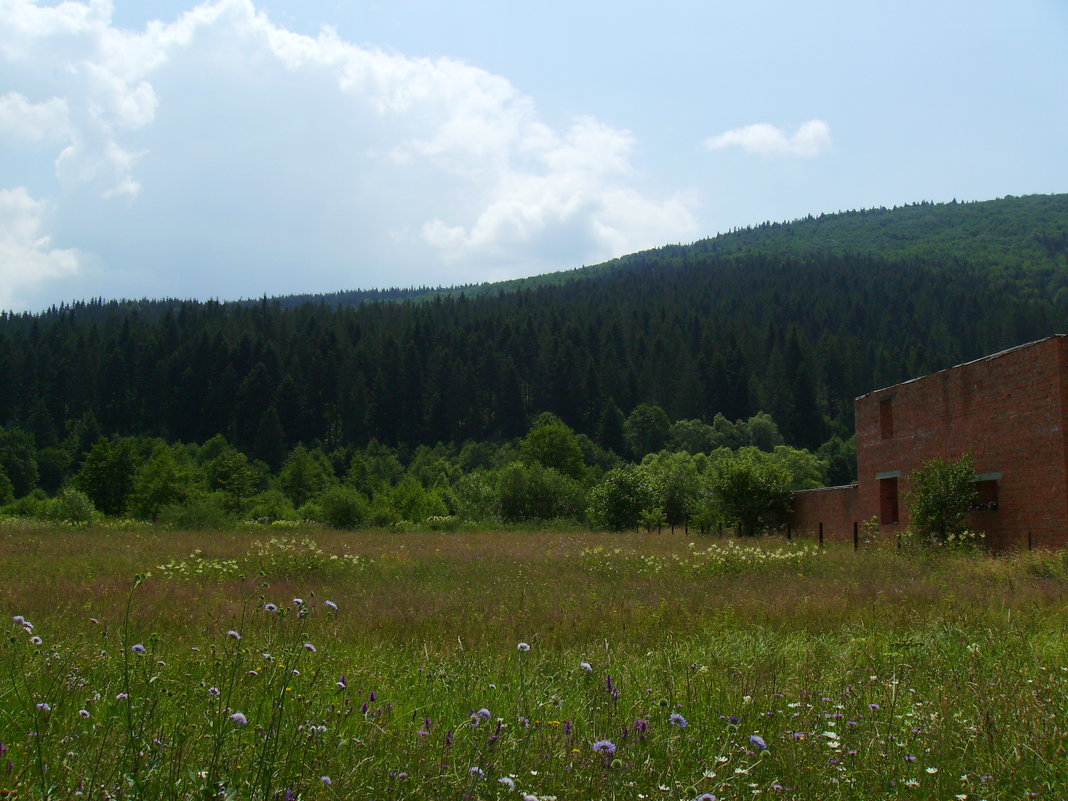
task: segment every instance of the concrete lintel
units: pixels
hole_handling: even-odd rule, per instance
[[[901,474],[901,470],[897,470],[893,471],[889,471],[885,472],[877,473],[875,477],[877,481],[878,480],[893,478],[898,478]]]

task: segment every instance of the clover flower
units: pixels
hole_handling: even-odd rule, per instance
[[[688,724],[688,723],[684,716],[676,712],[670,715],[669,719],[670,723],[680,728],[685,728]]]
[[[243,713],[239,712],[235,712],[229,716],[229,719],[235,723],[241,726],[246,726],[248,723],[247,717]]]
[[[610,756],[615,754],[616,750],[616,745],[608,739],[596,741],[593,745],[592,748],[594,752]]]

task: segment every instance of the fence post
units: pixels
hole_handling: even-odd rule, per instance
[[[859,551],[859,531],[858,522],[855,521],[853,524],[853,544],[855,552]]]
[[[1027,543],[1028,551],[1032,551],[1033,547],[1033,541],[1032,532],[1028,530],[1027,537]]]
[[[823,549],[824,539],[824,526],[823,522],[819,522],[818,537],[819,547]]]
[[[792,527],[790,523],[788,523],[787,526],[787,539],[789,542],[792,538]]]

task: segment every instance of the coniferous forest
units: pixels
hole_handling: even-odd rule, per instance
[[[588,488],[619,463],[664,451],[706,455],[721,447],[760,446],[762,420],[776,429],[763,451],[783,444],[824,459],[815,483],[848,481],[853,398],[864,392],[1068,329],[1068,194],[854,212],[745,229],[686,246],[668,246],[588,268],[494,285],[220,302],[165,300],[76,302],[39,313],[0,315],[0,500],[51,495],[68,485],[91,489],[85,466],[98,443],[128,445],[131,477],[165,445],[179,464],[188,456],[205,491],[220,491],[203,467],[227,448],[255,467],[243,498],[263,493],[298,451],[315,456],[328,484],[345,483],[373,499],[375,482],[352,477],[385,453],[398,465],[375,479],[392,488],[408,477],[430,492],[437,478],[405,473],[431,452],[465,476],[478,469],[502,471],[510,464],[538,463]],[[578,445],[577,468],[554,463],[560,453],[531,459],[528,441],[539,427],[562,431]],[[95,496],[100,511],[129,512],[125,502]],[[447,492],[434,508],[445,516],[459,511]],[[310,489],[287,498],[296,508],[316,496]]]

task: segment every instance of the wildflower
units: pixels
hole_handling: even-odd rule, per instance
[[[586,672],[592,672],[593,669],[590,663],[584,661],[579,664],[580,669]]]
[[[476,714],[480,717],[486,719],[488,719],[492,716],[489,710],[485,708],[480,708]]]
[[[320,780],[327,786],[331,786],[333,782],[332,781],[331,777],[327,775],[320,776]]]
[[[313,653],[314,653],[318,650],[316,648],[313,644],[309,643],[304,643],[303,647],[307,650]]]
[[[337,687],[341,689],[347,689],[347,679],[346,675],[342,674],[336,683]]]
[[[330,600],[326,600],[324,605],[332,611],[338,611],[338,607],[337,604]]]
[[[211,687],[207,690],[209,694],[216,697],[220,696],[221,692],[217,687]]]
[[[25,625],[26,622],[24,617],[20,615],[16,615],[12,617],[12,621],[18,625],[21,626]]]
[[[592,746],[594,752],[604,754],[610,756],[615,754],[616,750],[615,744],[608,740],[600,740],[596,742]]]
[[[521,652],[528,652],[530,649],[530,645],[525,642],[519,642],[517,645],[517,649]]]
[[[640,733],[644,733],[648,731],[650,726],[648,720],[644,719],[637,719],[635,722],[633,727],[635,732]]]
[[[675,712],[670,715],[669,719],[670,723],[680,728],[685,728],[688,724],[687,720],[679,713]]]
[[[477,766],[472,766],[468,772],[469,774],[480,778],[484,776],[484,772],[481,768]]]
[[[229,630],[226,635],[231,638],[237,640],[241,640],[241,635],[235,630]]]
[[[79,715],[84,718],[89,718],[90,716],[89,710],[84,709],[79,710]]]
[[[758,735],[751,735],[749,739],[751,745],[755,747],[760,751],[764,751],[768,748],[763,738]]]
[[[727,718],[729,724],[737,724],[739,723],[739,719],[736,715],[732,715]]]
[[[909,762],[915,762],[918,758],[912,755],[908,755],[904,758]]]
[[[124,700],[128,699],[128,693],[124,692],[120,693],[116,695],[116,700]]]
[[[869,703],[869,708],[873,710],[877,710],[881,708],[880,707],[879,704],[875,703]]]
[[[503,777],[498,779],[498,782],[506,787],[510,791],[515,789],[515,782],[509,777]]]
[[[928,774],[937,774],[939,769],[936,767],[929,767],[925,769]]]
[[[142,644],[138,643],[131,647],[131,651],[138,654],[142,654],[146,652],[146,647]]]
[[[538,801],[538,799],[535,795],[531,794],[524,794],[522,801]]]
[[[278,606],[273,603],[268,603],[264,605],[264,610],[270,613],[278,612]]]
[[[298,606],[304,606],[304,602],[303,599],[299,598],[293,598],[293,605],[300,607]]]
[[[241,726],[246,726],[248,723],[247,717],[243,713],[239,712],[235,712],[229,716],[230,720],[237,724]]]
[[[89,619],[91,623],[98,625],[99,625],[99,621],[97,618],[91,617]]]
[[[695,801],[717,801],[717,797],[710,793],[704,793],[696,798]]]
[[[37,703],[36,708],[39,710],[45,712],[51,712],[51,706],[47,702]]]
[[[35,635],[30,638],[30,642],[35,645],[41,645],[43,642],[42,637]]]

